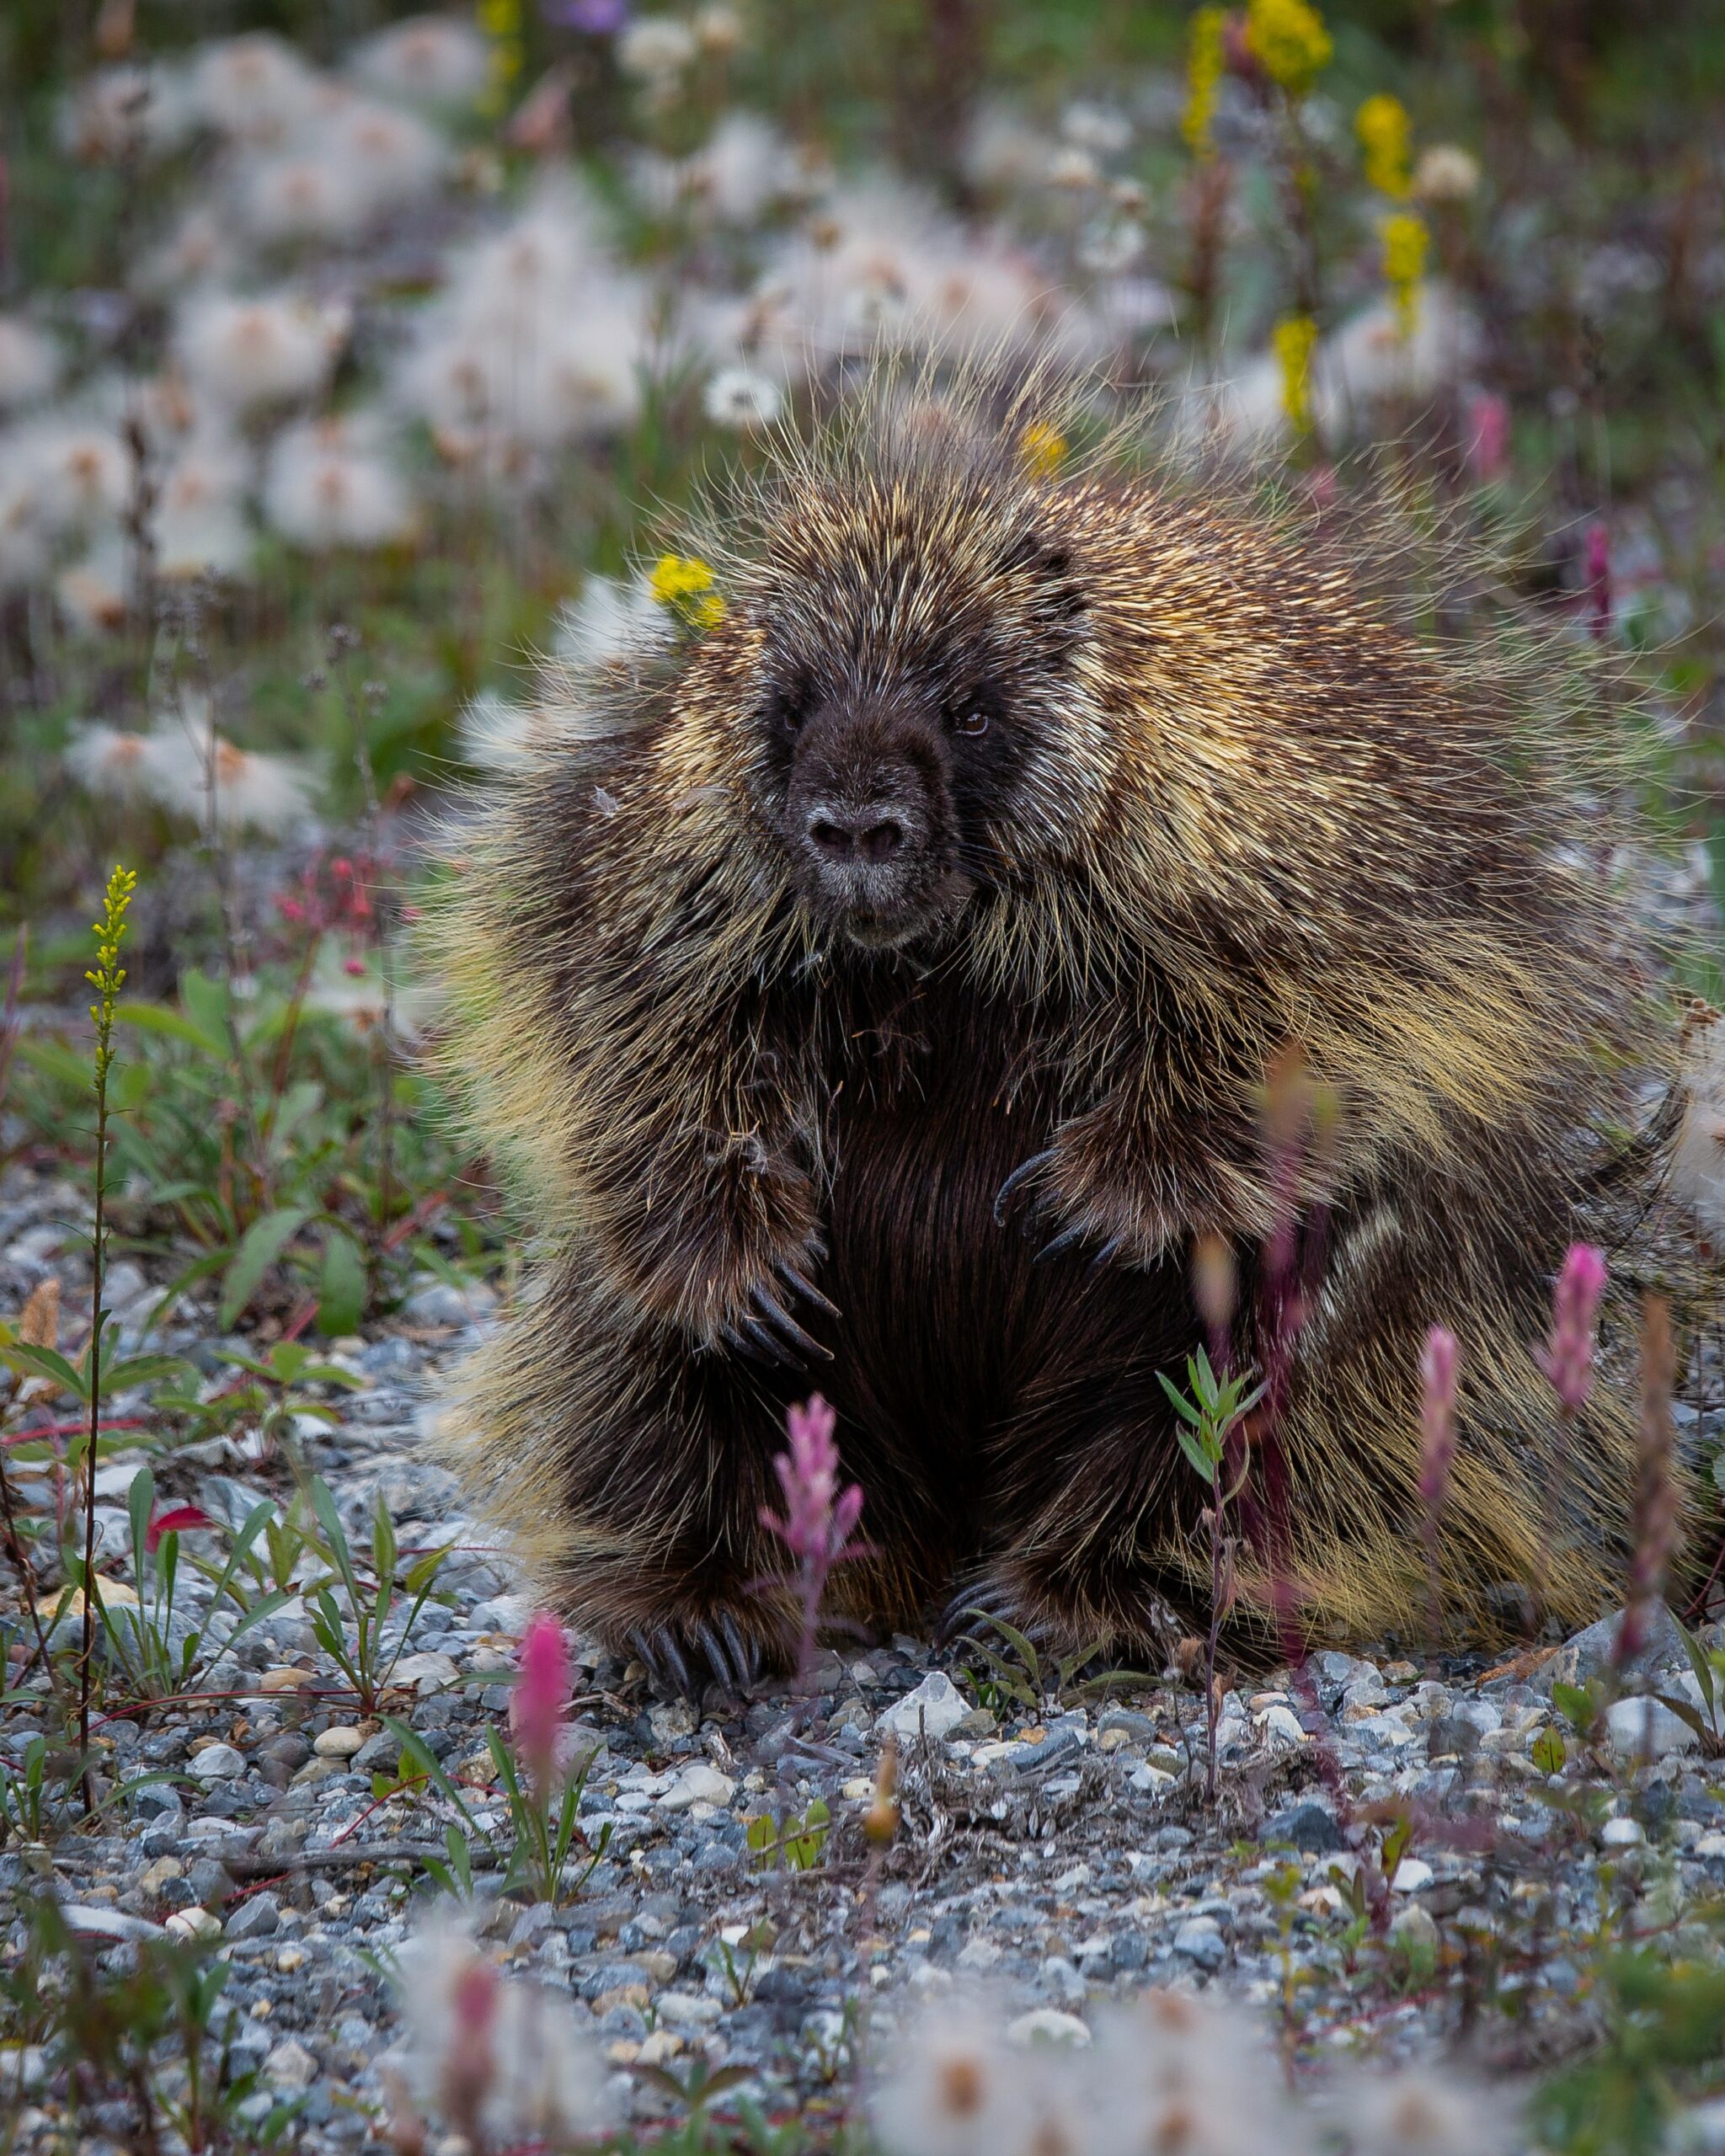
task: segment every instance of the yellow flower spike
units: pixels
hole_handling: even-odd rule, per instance
[[[1059,470],[1067,456],[1070,446],[1067,438],[1055,427],[1043,421],[1031,421],[1024,426],[1018,438],[1017,447],[1022,463],[1028,475],[1036,478],[1049,478]]]
[[[711,565],[699,558],[668,553],[660,557],[649,575],[649,591],[656,602],[675,611],[688,626],[704,630],[716,627],[725,613],[725,601],[713,588],[715,578]]]
[[[1365,100],[1356,113],[1355,130],[1363,151],[1366,179],[1370,185],[1390,197],[1401,200],[1409,193],[1411,184],[1411,121],[1406,109],[1395,96],[1381,93]]]
[[[1332,56],[1332,42],[1319,13],[1306,0],[1248,0],[1245,40],[1247,50],[1272,80],[1294,98],[1303,94]]]
[[[1395,307],[1398,334],[1404,342],[1412,336],[1417,318],[1417,288],[1425,265],[1429,240],[1426,227],[1419,217],[1406,211],[1385,217],[1380,228],[1384,277],[1390,288]]]
[[[1277,323],[1272,334],[1273,348],[1281,372],[1283,411],[1299,434],[1309,434],[1312,424],[1310,397],[1311,360],[1317,338],[1317,323],[1307,314],[1288,316]]]
[[[478,13],[479,26],[489,41],[489,78],[483,100],[484,109],[494,114],[500,112],[507,101],[510,87],[524,65],[522,0],[479,0]]]
[[[1181,121],[1182,135],[1193,155],[1203,163],[1214,156],[1212,126],[1219,84],[1225,69],[1225,10],[1219,6],[1202,6],[1192,16],[1188,31],[1188,99]]]
[[[119,992],[126,978],[126,969],[119,963],[120,947],[126,931],[126,915],[136,886],[137,873],[116,866],[110,874],[105,891],[103,919],[92,926],[96,942],[96,964],[84,977],[98,990],[98,1001],[89,1007],[96,1031],[95,1059],[96,1082],[99,1089],[111,1059],[111,1038],[114,1015]]]

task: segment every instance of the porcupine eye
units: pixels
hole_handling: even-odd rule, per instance
[[[971,703],[960,705],[951,714],[948,723],[952,732],[964,738],[977,738],[986,732],[990,723],[990,713],[982,705]]]

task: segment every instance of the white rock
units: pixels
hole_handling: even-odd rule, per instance
[[[1131,1788],[1140,1793],[1155,1793],[1171,1786],[1175,1780],[1174,1774],[1146,1762],[1135,1768],[1129,1779]]]
[[[190,1770],[197,1779],[207,1784],[243,1777],[246,1771],[246,1762],[239,1752],[230,1744],[216,1743],[200,1751],[190,1762]]]
[[[318,1756],[327,1758],[345,1759],[352,1758],[360,1748],[366,1740],[360,1729],[350,1726],[335,1726],[323,1731],[313,1741],[313,1751]]]
[[[1639,1697],[1616,1700],[1607,1711],[1610,1739],[1614,1750],[1622,1758],[1656,1757],[1696,1749],[1700,1737],[1681,1718],[1660,1703]]]
[[[272,2048],[264,2060],[264,2073],[279,2085],[300,2089],[309,2088],[318,2074],[318,2064],[313,2055],[296,2040],[289,2039]]]
[[[1624,1848],[1640,1844],[1646,1838],[1641,1825],[1632,1818],[1619,1817],[1607,1820],[1600,1829],[1599,1838],[1603,1845],[1612,1848]]]
[[[1391,1884],[1391,1891],[1399,1893],[1411,1893],[1418,1892],[1433,1884],[1434,1875],[1432,1866],[1423,1860],[1413,1856],[1404,1856],[1399,1862]]]
[[[1297,1748],[1307,1742],[1306,1734],[1295,1715],[1287,1705],[1278,1704],[1271,1706],[1264,1712],[1260,1725],[1264,1738],[1274,1747]]]
[[[165,1928],[169,1933],[185,1940],[218,1936],[222,1929],[221,1920],[211,1911],[200,1906],[172,1913],[166,1920]]]
[[[146,1919],[104,1906],[67,1904],[61,1908],[61,1914],[69,1929],[77,1935],[120,1940],[160,1938],[163,1927]]]
[[[458,1673],[457,1665],[449,1655],[435,1650],[404,1656],[396,1663],[390,1681],[395,1685],[414,1688],[421,1697],[429,1696],[456,1682]]]
[[[876,1728],[882,1732],[893,1732],[902,1742],[911,1742],[925,1733],[930,1737],[938,1739],[948,1736],[970,1711],[969,1705],[945,1673],[935,1672],[927,1676],[916,1689],[904,1696],[877,1718]]]
[[[700,1802],[720,1807],[729,1805],[735,1789],[735,1782],[704,1762],[697,1761],[686,1767],[672,1785],[657,1800],[661,1809],[672,1812],[683,1811]]]
[[[988,1971],[996,1967],[1004,1957],[1004,1949],[996,1942],[982,1935],[969,1940],[957,1957],[959,1967],[980,1972]]]
[[[1008,2025],[1007,2032],[1009,2041],[1023,2048],[1039,2041],[1070,2044],[1078,2048],[1089,2046],[1092,2034],[1084,2022],[1076,2015],[1052,2008],[1040,2008],[1019,2015]]]

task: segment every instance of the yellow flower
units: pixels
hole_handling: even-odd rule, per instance
[[[1281,373],[1283,410],[1296,430],[1303,435],[1311,430],[1310,376],[1311,360],[1318,334],[1316,322],[1309,315],[1299,314],[1285,318],[1277,323],[1272,334],[1273,347]]]
[[[654,601],[674,611],[687,624],[699,629],[711,629],[723,619],[726,607],[723,597],[713,589],[714,577],[711,565],[699,558],[666,553],[660,558],[650,574],[649,589]]]
[[[1188,147],[1199,159],[1206,160],[1215,153],[1211,131],[1218,86],[1225,67],[1225,11],[1219,5],[1198,8],[1189,24],[1188,74],[1188,97],[1182,120],[1182,132]]]
[[[1365,100],[1356,113],[1355,129],[1363,150],[1367,182],[1382,193],[1398,199],[1408,194],[1410,184],[1411,122],[1405,107],[1393,95],[1381,93]]]
[[[1291,95],[1301,95],[1332,57],[1332,43],[1319,13],[1306,0],[1248,0],[1245,40],[1248,51],[1269,77]]]
[[[1070,446],[1065,436],[1052,425],[1042,421],[1031,421],[1022,430],[1017,447],[1026,472],[1034,478],[1051,478],[1065,461]]]
[[[1428,232],[1420,217],[1402,211],[1386,217],[1380,227],[1383,273],[1391,292],[1396,310],[1398,334],[1404,341],[1411,335],[1415,324],[1417,307],[1416,289],[1424,268],[1428,247]]]
[[[521,0],[479,0],[478,13],[479,26],[490,42],[489,79],[483,101],[487,110],[499,113],[507,101],[509,88],[523,65],[524,53]]]

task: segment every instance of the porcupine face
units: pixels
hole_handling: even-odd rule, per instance
[[[901,947],[955,919],[976,887],[995,881],[1001,863],[992,835],[1012,819],[1027,766],[1048,741],[1083,604],[1065,551],[981,497],[969,504],[878,509],[847,499],[825,520],[816,504],[802,528],[787,528],[760,612],[766,630],[758,709],[766,821],[787,851],[798,890],[818,920],[868,948]]]

